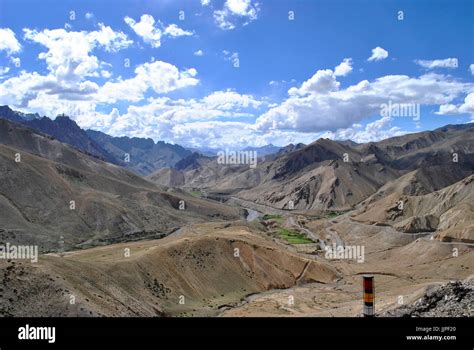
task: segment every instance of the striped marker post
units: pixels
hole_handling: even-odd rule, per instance
[[[374,317],[375,313],[375,308],[374,301],[375,297],[374,282],[374,276],[368,275],[363,275],[363,299],[364,303],[363,308],[363,313],[364,317]]]

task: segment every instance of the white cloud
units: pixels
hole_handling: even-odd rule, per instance
[[[170,24],[165,29],[163,25],[160,21],[156,22],[152,15],[146,14],[141,16],[139,23],[133,19],[127,16],[124,19],[125,23],[129,25],[133,29],[135,33],[143,39],[143,41],[151,45],[152,47],[157,48],[161,46],[161,40],[163,36],[174,37],[187,36],[191,36],[194,34],[193,32],[184,30],[175,24]]]
[[[466,97],[463,104],[462,103],[460,107],[459,105],[459,112],[462,113],[466,113],[471,114],[472,119],[474,119],[474,93],[471,93],[466,96]]]
[[[107,51],[114,52],[127,47],[133,42],[123,33],[114,31],[109,27],[99,23],[100,30],[88,32],[83,31],[79,32],[69,32],[63,29],[45,30],[39,32],[35,30],[28,29],[24,29],[25,39],[36,42],[46,47],[48,51],[39,53],[38,57],[46,61],[49,71],[56,76],[58,80],[69,81],[78,81],[85,77],[95,75],[100,63],[96,56],[90,55],[91,51],[97,47],[102,47]]]
[[[141,17],[138,23],[133,19],[127,16],[124,20],[134,31],[134,32],[144,40],[144,42],[149,43],[151,46],[156,48],[161,46],[161,42],[162,32],[160,28],[155,27],[155,21],[152,15],[145,14],[141,16]]]
[[[471,74],[474,75],[474,64],[470,64],[469,69]]]
[[[209,109],[232,110],[252,107],[253,108],[257,108],[261,106],[262,102],[255,99],[253,96],[245,94],[240,94],[236,92],[231,90],[225,91],[218,91],[211,94],[202,99],[203,101]]]
[[[352,63],[353,63],[351,58],[344,58],[344,59],[339,65],[335,67],[334,71],[334,75],[337,76],[344,76],[348,74],[352,71]]]
[[[48,49],[39,53],[38,58],[45,61],[49,72],[47,75],[41,75],[35,72],[31,73],[23,71],[17,76],[2,82],[0,88],[6,104],[21,108],[28,108],[33,111],[49,115],[57,115],[59,111],[68,112],[74,106],[86,106],[88,113],[95,108],[95,100],[99,87],[96,83],[86,80],[89,77],[99,77],[99,69],[104,65],[91,52],[96,49],[101,48],[110,52],[115,52],[128,46],[132,43],[124,33],[114,31],[109,27],[99,23],[99,30],[89,32],[85,31],[76,32],[58,29],[38,31],[24,28],[25,39],[42,45]]]
[[[458,112],[458,107],[455,106],[457,105],[451,104],[442,104],[444,105],[440,105],[439,108],[438,112],[435,113],[441,115],[453,114],[457,114]]]
[[[20,67],[21,65],[21,59],[18,57],[10,57],[10,62],[16,67]]]
[[[112,75],[113,74],[109,71],[105,70],[101,70],[100,74],[101,76],[101,77],[109,79],[107,78],[110,78]]]
[[[98,48],[108,51],[113,52],[129,46],[132,42],[122,32],[115,32],[109,27],[99,23],[99,29],[95,31],[68,32],[63,29],[46,30],[40,31],[28,29],[24,29],[25,39],[42,45],[47,48],[37,56],[46,62],[49,73],[45,75],[23,71],[17,76],[0,82],[0,102],[21,109],[29,109],[53,116],[60,111],[71,109],[71,105],[86,106],[88,114],[93,112],[97,103],[115,102],[119,100],[136,101],[143,99],[146,92],[165,93],[188,86],[196,85],[200,81],[196,78],[197,72],[194,68],[181,70],[169,63],[158,61],[137,66],[133,78],[123,80],[119,78],[113,81],[108,81],[102,86],[86,79],[90,77],[95,78],[102,77],[108,79],[112,76],[112,72],[107,67],[111,65],[101,61],[91,53]]]
[[[228,15],[228,11],[224,10],[216,10],[213,15],[214,17],[215,22],[218,27],[224,30],[230,30],[235,29],[235,25],[227,19]]]
[[[426,69],[445,68],[449,68],[453,69],[458,67],[458,59],[456,58],[447,58],[447,59],[425,60],[415,60],[415,63]]]
[[[8,67],[1,67],[0,65],[0,78],[1,78],[10,71],[10,68]]]
[[[471,92],[465,97],[464,102],[458,105],[453,104],[449,103],[449,104],[440,105],[439,110],[436,114],[442,115],[461,114],[470,114],[473,121],[474,119],[474,92]]]
[[[96,45],[104,47],[106,51],[112,52],[116,52],[122,49],[129,47],[134,42],[128,39],[126,35],[122,32],[116,32],[111,29],[112,28],[101,23],[98,24],[100,31],[92,31],[87,34],[88,38],[92,45]]]
[[[159,94],[166,93],[199,83],[196,69],[192,68],[180,70],[172,64],[160,61],[156,61],[139,65],[135,69],[135,76],[129,79],[118,78],[114,80],[110,80],[101,86],[94,82],[87,80],[89,77],[110,79],[112,76],[111,65],[101,61],[92,53],[98,49],[113,52],[129,46],[133,42],[123,33],[114,31],[109,27],[99,23],[99,29],[94,31],[67,31],[63,29],[43,30],[43,31],[24,29],[25,40],[37,43],[47,48],[38,54],[38,58],[45,61],[49,72],[45,76],[34,72],[21,71],[18,76],[9,78],[0,82],[0,103],[9,105],[17,109],[38,112],[45,115],[54,116],[61,112],[78,116],[77,109],[81,110],[81,114],[95,116],[96,105],[100,103],[113,103],[120,100],[138,102],[144,99],[147,92]],[[170,26],[170,35],[180,35],[179,31],[171,34],[176,28]],[[19,59],[11,57],[11,61],[14,62]]]
[[[390,117],[382,117],[382,118],[368,124],[364,127],[359,124],[353,124],[350,128],[340,129],[335,132],[327,132],[319,136],[321,137],[339,140],[351,140],[360,143],[374,142],[388,138],[406,134],[406,131],[402,131],[399,127],[395,127],[391,126],[392,118]]]
[[[7,28],[0,28],[0,51],[6,51],[7,55],[10,55],[18,52],[21,50],[21,46],[17,39],[16,40],[15,34],[11,29]]]
[[[229,30],[237,28],[235,22],[239,21],[243,21],[242,24],[245,25],[257,19],[258,15],[257,15],[260,10],[260,4],[251,0],[226,0],[222,9],[220,10],[215,10],[213,14],[215,22],[221,29],[225,30]]]
[[[88,12],[85,14],[85,18],[88,19],[92,19],[94,16],[94,14],[90,12]]]
[[[326,130],[332,131],[349,127],[354,123],[373,115],[380,115],[381,105],[389,103],[414,103],[424,105],[438,105],[451,103],[457,98],[467,92],[474,91],[474,84],[460,82],[447,76],[435,74],[429,74],[414,78],[403,75],[390,75],[381,77],[371,82],[365,80],[341,90],[333,72],[329,70],[320,70],[299,87],[294,87],[289,90],[289,98],[261,115],[256,122],[256,127],[260,130],[291,130],[305,132],[320,132]]]
[[[173,37],[188,36],[192,36],[193,34],[193,32],[184,30],[176,25],[177,24],[171,24],[165,29],[164,34]]]
[[[194,52],[194,55],[197,56],[203,56],[204,54],[205,53],[201,50],[198,50]]]
[[[197,85],[199,81],[196,77],[197,71],[193,68],[183,71],[179,71],[179,69],[172,64],[160,61],[156,61],[149,63],[145,63],[138,66],[135,70],[135,77],[129,79],[113,81],[105,83],[100,89],[98,93],[98,101],[108,103],[114,103],[120,100],[131,101],[136,102],[142,100],[146,91],[150,89],[157,93],[165,93],[189,86]]]
[[[388,51],[380,47],[375,47],[377,48],[372,49],[372,54],[368,59],[368,61],[379,61],[387,58],[389,55]]]
[[[232,121],[232,119],[246,117],[255,117],[254,112],[266,103],[251,95],[238,93],[231,90],[216,91],[200,99],[173,99],[166,97],[148,98],[146,104],[138,106],[129,106],[127,112],[121,115],[116,112],[113,117],[109,115],[103,115],[100,119],[85,116],[81,121],[81,126],[97,128],[113,135],[120,135],[152,137],[156,140],[166,140],[187,145],[193,144],[208,145],[212,144],[216,145],[240,143],[250,139],[254,142],[259,138],[251,124],[238,121]],[[227,121],[215,120],[218,118],[227,118]],[[103,122],[99,125],[98,120]]]
[[[30,112],[38,112],[44,115],[55,116],[60,113],[68,113],[75,111],[79,108],[87,112],[94,111],[95,104],[92,98],[98,89],[97,84],[89,81],[74,83],[76,84],[62,84],[51,74],[44,76],[34,72],[33,73],[21,71],[19,75],[8,79],[0,83],[0,104],[7,104],[17,109],[24,110]]]
[[[210,0],[201,0],[201,4],[202,6],[206,6],[210,5]]]
[[[234,61],[239,59],[239,53],[237,52],[232,52],[232,53],[227,50],[223,50],[222,52],[226,61],[230,61],[234,62]]]
[[[336,81],[336,77],[332,70],[327,69],[325,70],[319,70],[309,79],[302,84],[300,88],[294,87],[290,88],[288,92],[290,96],[302,96],[313,93],[324,94],[334,91],[338,90],[340,83]]]
[[[257,11],[254,5],[252,5],[251,0],[227,0],[225,4],[225,7],[232,13],[237,15],[246,17],[255,18],[257,15]]]

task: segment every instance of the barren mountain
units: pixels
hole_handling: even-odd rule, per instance
[[[187,223],[198,222],[219,219],[236,219],[239,214],[238,209],[226,207],[217,203],[203,201],[178,191],[167,191],[120,167],[86,155],[58,141],[39,134],[24,126],[0,118],[0,171],[2,178],[0,185],[0,239],[11,243],[38,244],[42,251],[59,250],[63,240],[65,249],[121,241],[133,240],[163,236]]]
[[[207,224],[193,226],[163,239],[112,245],[68,253],[61,257],[55,254],[41,256],[36,268],[32,269],[27,261],[18,264],[0,261],[0,270],[6,283],[0,294],[6,301],[0,304],[0,314],[15,316],[162,316],[166,315],[195,316],[217,315],[222,308],[237,304],[248,295],[278,288],[288,288],[295,285],[314,282],[329,283],[337,277],[337,272],[326,262],[313,257],[303,257],[293,252],[281,249],[278,245],[248,226],[238,225]],[[130,257],[124,257],[124,249],[129,249]],[[70,303],[72,295],[76,303]]]
[[[169,144],[162,141],[155,143],[152,139],[146,138],[113,137],[98,131],[81,129],[73,120],[66,116],[58,116],[53,120],[47,117],[41,117],[36,114],[25,114],[11,109],[7,106],[0,106],[0,118],[23,124],[38,132],[52,137],[75,148],[80,151],[98,158],[127,168],[140,175],[147,175],[161,168],[174,166],[180,160],[190,155],[192,152],[178,145]]]
[[[349,210],[368,198],[372,201],[377,198],[389,195],[392,191],[401,191],[407,194],[425,194],[452,184],[474,173],[474,124],[451,125],[432,131],[410,134],[381,141],[364,144],[359,144],[321,139],[304,147],[289,148],[265,160],[261,159],[256,168],[252,169],[247,165],[220,165],[213,159],[193,163],[192,168],[176,169],[183,172],[185,180],[184,187],[203,189],[210,192],[229,193],[237,197],[277,208],[288,208],[291,200],[295,209],[320,211],[329,210]]]
[[[122,163],[123,166],[141,175],[148,175],[159,169],[167,167],[171,167],[184,158],[190,155],[192,152],[178,145],[173,145],[160,141],[156,143],[151,139],[139,138],[135,137],[131,138],[127,137],[113,137],[98,131],[91,130],[87,130],[87,134],[104,149]]]
[[[433,238],[445,241],[457,241],[469,243],[474,243],[474,174],[462,180],[440,190],[423,195],[413,196],[395,191],[388,195],[363,207],[354,214],[354,220],[369,223],[391,225],[400,231],[411,233],[437,231]]]
[[[85,131],[78,126],[73,120],[65,116],[59,116],[53,120],[47,117],[41,117],[38,115],[25,114],[12,110],[7,106],[0,106],[0,118],[20,123],[40,133],[48,135],[60,141],[69,145],[82,152],[112,163],[120,164],[120,159],[117,159],[103,148],[95,141],[87,135]]]

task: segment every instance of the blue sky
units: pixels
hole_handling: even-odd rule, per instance
[[[96,129],[115,135],[150,137],[187,146],[241,147],[271,143],[282,145],[292,142],[310,142],[322,136],[366,142],[410,132],[436,128],[445,124],[471,122],[474,117],[474,38],[473,27],[474,6],[472,1],[382,1],[184,0],[44,1],[0,0],[0,103],[25,112],[35,112],[52,117],[65,112],[83,127]],[[383,104],[394,108],[390,113],[382,114]],[[410,112],[404,116],[395,115],[397,108]],[[420,107],[420,115],[412,114]]]

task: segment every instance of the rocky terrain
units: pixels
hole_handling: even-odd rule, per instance
[[[432,131],[407,135],[367,144],[321,139],[307,145],[291,145],[260,158],[257,167],[218,164],[216,157],[188,151],[179,146],[142,139],[117,138],[91,131],[83,132],[62,116],[42,132],[28,122],[45,123],[39,116],[19,114],[2,108],[7,118],[0,118],[0,244],[37,245],[40,252],[37,262],[14,259],[0,259],[0,314],[6,316],[360,316],[362,311],[361,275],[372,274],[375,279],[377,316],[473,316],[472,297],[474,262],[474,125],[448,126]],[[116,156],[129,151],[134,162],[129,168],[104,159],[106,155]],[[331,247],[358,250],[359,256],[333,256],[326,254]],[[52,135],[55,129],[61,138]]]
[[[375,201],[378,198],[385,197],[395,192],[410,195],[422,195],[446,187],[474,173],[474,126],[470,124],[460,126],[451,125],[433,131],[411,134],[382,141],[365,144],[359,144],[321,139],[309,145],[288,146],[275,155],[260,158],[256,168],[251,168],[247,165],[232,165],[224,166],[217,164],[216,158],[195,155],[185,160],[186,166],[175,166],[185,179],[183,187],[204,190],[208,192],[225,193],[247,200],[277,208],[287,209],[291,200],[294,208],[314,212],[329,210],[344,211],[354,209],[357,205]]]
[[[64,240],[64,249],[76,248],[129,240],[161,237],[188,223],[239,218],[239,210],[199,199],[181,191],[162,188],[134,174],[119,166],[105,162],[77,151],[71,147],[40,134],[24,126],[0,118],[0,171],[2,175],[0,186],[0,240],[20,244],[38,244],[41,251],[53,251],[61,248],[59,242]]]
[[[22,124],[38,132],[49,136],[71,146],[79,151],[108,162],[119,165],[141,175],[147,175],[161,168],[174,166],[180,160],[191,154],[192,152],[178,145],[174,145],[160,141],[156,143],[151,139],[122,137],[115,137],[93,130],[83,130],[73,120],[66,116],[58,116],[53,120],[47,117],[41,117],[36,114],[24,114],[20,112],[14,111],[7,106],[0,106],[0,118]]]
[[[468,317],[474,315],[474,278],[463,281],[454,281],[444,285],[430,288],[423,296],[412,305],[401,307],[388,312],[383,316],[406,317]]]
[[[97,131],[87,130],[86,134],[126,167],[141,175],[148,175],[159,169],[167,167],[173,167],[176,163],[190,155],[192,152],[178,145],[173,145],[162,141],[155,143],[152,139],[121,137],[113,137]]]
[[[55,254],[42,256],[33,270],[30,264],[0,261],[4,284],[0,296],[0,311],[3,315],[24,316],[203,316],[216,315],[224,308],[238,304],[245,296],[277,288],[288,288],[294,285],[317,282],[324,283],[333,281],[337,276],[337,271],[326,262],[316,257],[304,257],[294,252],[282,250],[277,243],[256,233],[256,229],[238,223],[230,225],[214,224],[194,225],[161,240],[136,242],[70,252],[61,257]],[[127,248],[131,256],[126,257],[124,252]],[[75,303],[70,303],[72,295]]]
[[[459,241],[467,243],[474,243],[474,174],[456,183],[439,190],[424,195],[414,196],[404,195],[403,193],[394,191],[389,195],[363,207],[354,216],[354,220],[375,224],[391,225],[401,232],[413,233],[428,232],[436,232],[432,238],[444,241]]]

